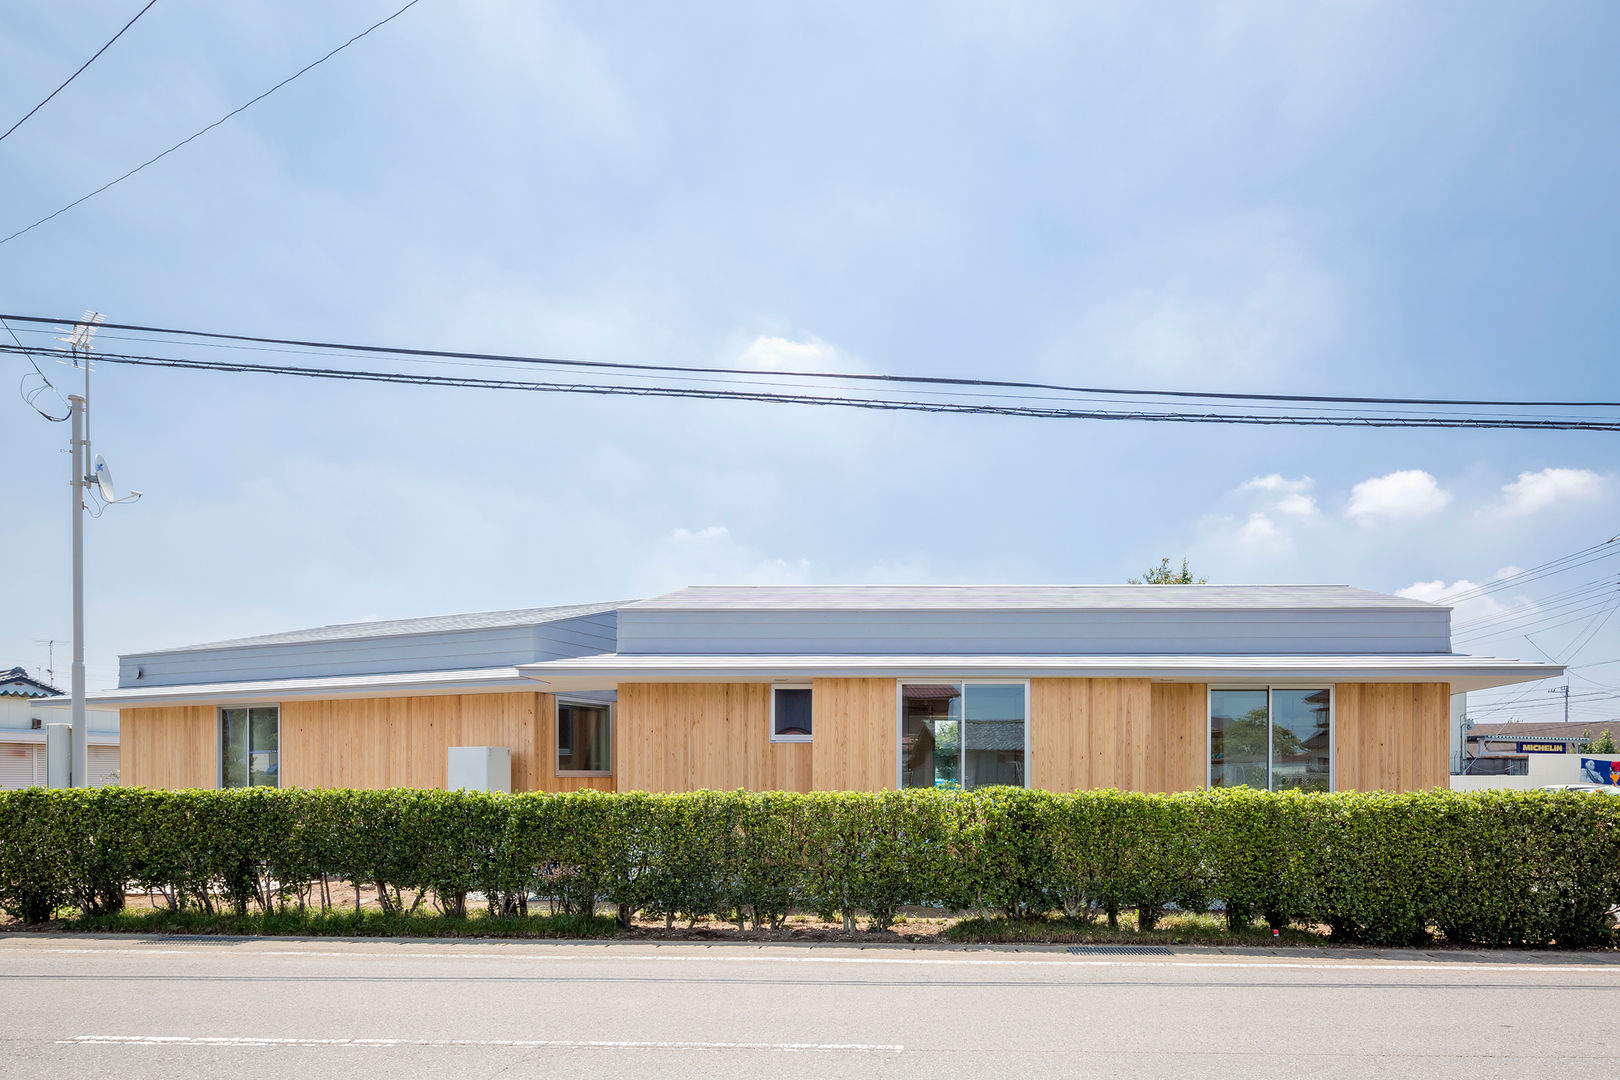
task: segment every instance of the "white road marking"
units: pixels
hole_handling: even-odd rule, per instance
[[[525,962],[678,962],[702,959],[710,962],[787,964],[1053,967],[1074,968],[1186,968],[1349,971],[1499,971],[1563,973],[1576,972],[1620,975],[1620,964],[1591,964],[1516,962],[1315,961],[1230,959],[1216,960],[1170,959],[1159,960],[1051,959],[1009,959],[893,956],[857,956],[727,955],[711,951],[664,955],[614,955],[606,950],[584,954],[537,954],[523,952],[401,952],[331,950],[251,949],[218,953],[185,948],[105,948],[51,947],[17,950],[32,953],[156,956],[160,955],[217,956],[239,960],[247,955],[318,958],[415,960],[432,959],[497,959]]]
[[[897,1044],[840,1044],[744,1042],[474,1039],[318,1038],[220,1036],[104,1035],[81,1035],[57,1041],[59,1045],[118,1045],[228,1047],[318,1047],[361,1048],[394,1047],[494,1047],[556,1049],[754,1051],[793,1053],[902,1053],[905,1047]]]

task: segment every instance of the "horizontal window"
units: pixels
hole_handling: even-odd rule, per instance
[[[812,734],[812,692],[810,686],[773,686],[771,696],[771,741],[810,741]]]
[[[1331,691],[1327,689],[1217,689],[1209,692],[1210,787],[1250,787],[1255,789],[1325,791],[1331,788]]]
[[[612,768],[611,740],[612,736],[611,706],[598,703],[581,703],[558,701],[557,706],[556,734],[557,774],[583,774],[610,775]]]
[[[991,785],[1026,786],[1027,694],[1023,683],[902,683],[900,727],[900,775],[902,787],[970,790]]]

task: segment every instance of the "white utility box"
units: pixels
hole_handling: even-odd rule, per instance
[[[469,747],[449,747],[447,789],[511,793],[511,753],[509,747],[473,746]]]

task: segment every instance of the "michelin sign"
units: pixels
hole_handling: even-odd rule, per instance
[[[1620,785],[1620,760],[1586,758],[1581,757],[1581,767],[1584,780],[1588,783],[1608,785]]]

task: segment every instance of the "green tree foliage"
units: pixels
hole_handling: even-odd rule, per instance
[[[1170,557],[1164,557],[1158,566],[1150,568],[1144,572],[1141,578],[1130,578],[1127,583],[1132,584],[1165,585],[1190,584],[1207,584],[1207,579],[1203,577],[1195,577],[1190,568],[1189,560],[1184,558],[1179,569],[1172,568]]]
[[[637,913],[673,921],[714,918],[774,928],[796,909],[843,917],[846,927],[888,928],[908,904],[1029,918],[1055,912],[1113,922],[1130,909],[1147,929],[1168,909],[1222,910],[1235,930],[1260,917],[1273,927],[1326,924],[1340,940],[1403,945],[1437,937],[1456,944],[1495,946],[1584,946],[1609,941],[1608,915],[1620,902],[1620,799],[1568,792],[1303,793],[1234,789],[1159,795],[1104,791],[1068,793],[993,787],[968,792],[937,790],[798,794],[774,792],[487,794],[404,789],[381,791],[286,790],[166,791],[124,788],[0,791],[0,910],[30,923],[73,912],[100,916],[118,911],[128,887],[150,889],[174,910],[247,914],[331,908],[329,882],[345,879],[374,889],[386,913],[465,915],[470,896],[482,894],[492,914],[523,915],[534,897],[576,918],[610,907],[625,924]]]
[[[1604,730],[1584,748],[1586,752],[1594,754],[1615,754],[1620,752],[1613,736],[1608,729]]]

